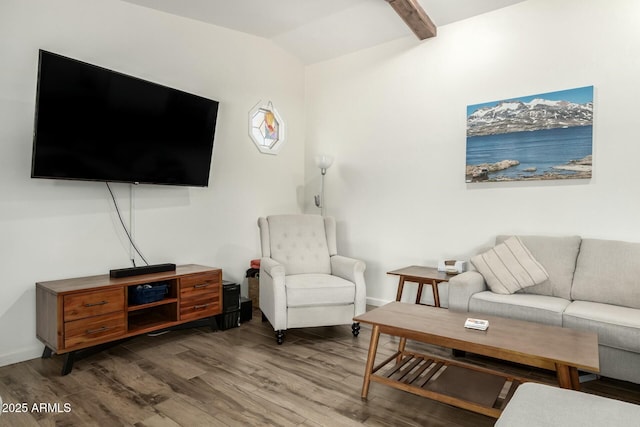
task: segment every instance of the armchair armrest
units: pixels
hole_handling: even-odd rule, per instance
[[[355,317],[366,312],[366,287],[364,277],[364,273],[366,266],[364,262],[356,259],[338,255],[332,255],[330,260],[332,275],[340,277],[355,284]]]
[[[338,276],[344,279],[355,283],[358,275],[363,275],[366,267],[364,262],[356,259],[338,255],[333,255],[330,259],[332,275]]]
[[[260,278],[259,293],[260,309],[265,316],[270,322],[275,330],[280,330],[287,329],[287,310],[285,280],[285,270],[284,266],[271,258],[267,257],[262,257],[260,267]]]
[[[473,294],[487,290],[486,283],[483,276],[478,271],[468,271],[455,276],[454,276],[449,279],[449,309],[468,312],[469,310],[469,301]]]
[[[285,276],[285,271],[284,266],[271,258],[264,257],[266,258],[262,258],[260,265],[262,272],[260,273],[264,272],[268,274],[272,278],[276,277]]]

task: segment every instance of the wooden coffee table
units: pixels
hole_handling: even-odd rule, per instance
[[[362,390],[362,398],[366,400],[371,380],[399,389],[479,413],[497,418],[519,384],[529,380],[512,376],[457,361],[441,359],[405,350],[407,338],[426,343],[555,371],[560,388],[579,390],[578,368],[599,373],[599,362],[597,334],[565,328],[491,316],[446,310],[408,303],[393,302],[353,318],[355,322],[372,324],[372,331]],[[379,337],[381,333],[400,337],[398,351],[375,366]],[[464,321],[470,317],[489,320],[489,327],[485,332],[464,328]]]

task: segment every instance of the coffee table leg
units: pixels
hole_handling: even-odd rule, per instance
[[[432,280],[432,289],[434,301],[434,306],[436,307],[440,307],[439,294],[438,287],[438,283],[435,281],[437,280]]]
[[[404,276],[401,275],[399,278],[399,281],[397,290],[396,301],[400,301],[402,296],[403,288],[405,280]]]
[[[420,282],[418,282],[418,287],[416,299],[415,303],[419,305],[422,297],[422,295],[424,283]]]
[[[367,399],[370,382],[371,377],[375,361],[379,339],[380,333],[380,328],[378,325],[374,325],[372,329],[367,361],[364,376],[361,398],[365,401]]]
[[[407,339],[403,337],[400,337],[399,341],[398,350],[398,355],[396,358],[396,363],[400,363],[402,359],[402,353],[404,352],[406,345],[406,343]]]
[[[556,364],[556,370],[559,387],[567,389],[580,390],[580,385],[578,372],[576,367],[567,366],[567,365]]]
[[[578,369],[574,367],[569,367],[570,371],[573,388],[574,390],[578,390],[579,391],[581,387],[580,384]]]

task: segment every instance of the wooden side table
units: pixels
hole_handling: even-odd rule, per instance
[[[410,266],[400,269],[391,271],[386,274],[399,276],[399,281],[397,291],[396,300],[400,302],[405,282],[413,282],[418,284],[418,290],[415,303],[420,304],[424,284],[431,285],[432,289],[435,307],[440,307],[440,302],[438,288],[438,283],[449,281],[450,276],[443,272],[437,270],[437,268],[421,266]]]

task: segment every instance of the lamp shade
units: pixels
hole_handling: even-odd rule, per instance
[[[332,156],[326,155],[319,155],[315,157],[315,159],[316,165],[321,169],[327,169],[332,165],[333,161],[334,160]]]

